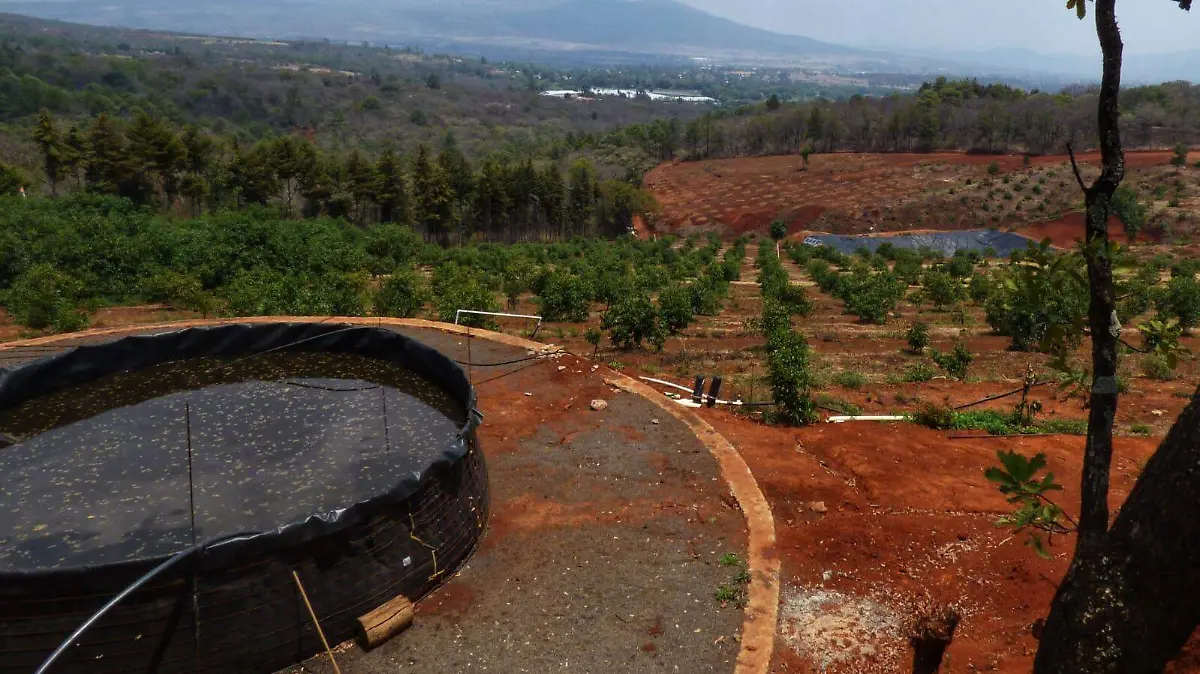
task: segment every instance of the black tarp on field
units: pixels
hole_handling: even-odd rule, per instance
[[[887,242],[899,249],[930,249],[951,257],[958,250],[984,252],[991,248],[998,257],[1009,257],[1013,252],[1025,250],[1033,241],[1017,234],[992,230],[970,230],[928,233],[869,236],[851,236],[827,234],[812,235],[805,238],[804,244],[816,246],[829,246],[849,255],[864,248],[874,252]]]
[[[350,638],[357,617],[401,593],[415,600],[448,578],[476,548],[487,521],[487,481],[482,457],[473,443],[478,420],[473,389],[458,364],[416,341],[388,330],[314,323],[202,327],[81,347],[0,374],[0,429],[10,444],[0,454],[0,672],[31,672],[68,633],[142,573],[195,543],[223,540],[132,596],[87,633],[51,671],[271,672],[319,651],[320,642],[298,597],[291,571],[298,571],[330,639]]]

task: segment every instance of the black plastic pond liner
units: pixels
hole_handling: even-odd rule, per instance
[[[322,651],[321,643],[291,575],[297,571],[331,643],[352,638],[358,617],[400,594],[416,601],[450,578],[477,548],[488,522],[488,487],[485,464],[474,438],[479,419],[474,391],[461,368],[444,355],[408,337],[384,329],[318,324],[262,324],[195,328],[80,347],[0,373],[0,412],[112,375],[185,359],[222,359],[234,367],[238,359],[271,352],[347,354],[406,368],[444,392],[458,410],[441,439],[427,420],[406,425],[401,415],[422,406],[373,381],[311,378],[218,385],[173,393],[57,428],[0,448],[0,672],[28,674],[102,605],[157,564],[193,544],[228,537],[144,586],[106,615],[57,661],[51,672],[273,672]],[[189,475],[187,456],[218,468]],[[120,437],[137,439],[141,445],[120,447]],[[188,492],[192,486],[207,488],[208,497]]]
[[[985,252],[990,248],[995,251],[996,256],[1004,258],[1011,256],[1013,252],[1026,250],[1033,241],[1017,234],[992,230],[970,230],[961,231],[885,236],[851,236],[827,234],[819,234],[806,237],[804,241],[808,245],[833,247],[843,253],[851,254],[863,248],[874,252],[886,242],[900,249],[930,249],[951,257],[957,250]]]

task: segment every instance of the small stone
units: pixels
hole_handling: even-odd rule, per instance
[[[1157,417],[1161,417],[1165,414],[1165,410],[1153,410],[1152,409],[1151,414]]]
[[[810,503],[809,502],[809,507],[813,512],[822,513],[827,513],[827,507],[823,501],[815,501]]]
[[[566,370],[566,366],[558,366],[557,370],[560,372]]]
[[[831,571],[825,570],[822,574],[822,578],[823,582],[829,582],[832,578],[833,575]]]
[[[657,425],[661,422],[656,418],[652,419],[651,419],[650,423],[654,425]]]
[[[590,406],[592,410],[596,411],[600,411],[604,410],[608,407],[608,403],[602,399],[591,400]]]
[[[524,395],[528,397],[531,397],[532,395],[533,394],[529,392],[525,392]]]

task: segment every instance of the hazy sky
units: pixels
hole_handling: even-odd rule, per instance
[[[796,34],[846,45],[883,48],[979,50],[997,47],[1022,47],[1045,53],[1099,54],[1092,16],[1081,23],[1062,0],[680,0],[684,3],[755,27]],[[1119,0],[1117,7],[1127,51],[1134,53],[1156,53],[1200,49],[1200,10],[1186,13],[1167,0]]]

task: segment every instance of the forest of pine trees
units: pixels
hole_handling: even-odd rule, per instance
[[[616,236],[630,231],[634,215],[652,209],[652,197],[628,182],[601,179],[588,159],[578,159],[563,171],[555,161],[507,161],[488,156],[473,166],[448,132],[437,151],[422,145],[408,158],[386,144],[375,157],[356,149],[340,154],[322,149],[300,135],[284,135],[247,145],[188,126],[180,127],[138,110],[128,122],[102,113],[84,123],[66,126],[44,110],[38,115],[32,134],[39,148],[45,182],[44,189],[15,169],[0,167],[0,194],[24,188],[53,198],[69,192],[119,196],[166,213],[193,216],[257,204],[277,209],[281,218],[330,216],[361,225],[383,222],[411,226],[428,240],[446,244],[469,240],[512,242],[522,240],[561,240],[577,236]]]

